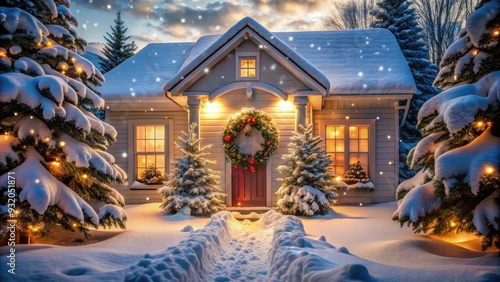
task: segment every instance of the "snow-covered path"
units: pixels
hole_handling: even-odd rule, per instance
[[[242,222],[236,221],[232,221],[229,235],[230,239],[225,246],[221,247],[219,259],[207,276],[209,281],[264,281],[267,275],[268,255],[269,250],[273,236],[273,229],[264,229],[258,225],[258,223],[246,220]]]

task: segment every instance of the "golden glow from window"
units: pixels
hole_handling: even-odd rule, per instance
[[[256,76],[256,58],[254,57],[241,57],[240,60],[240,77],[243,78],[255,78]]]
[[[327,152],[331,157],[333,162],[332,166],[334,174],[340,176],[344,174],[347,169],[349,164],[353,164],[359,161],[365,171],[368,171],[369,157],[369,126],[344,126],[328,125],[326,128],[326,148]]]
[[[140,179],[142,173],[146,170],[149,165],[154,164],[158,170],[164,173],[165,171],[165,149],[166,145],[165,134],[165,125],[142,125],[140,126],[136,126],[136,145],[135,149],[136,155],[136,179]]]

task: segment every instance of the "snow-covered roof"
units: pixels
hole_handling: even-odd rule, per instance
[[[133,56],[105,74],[105,81],[98,90],[104,99],[148,98],[153,98],[166,97],[161,87],[176,74],[180,68],[194,43],[150,43]]]
[[[170,89],[182,80],[184,75],[196,68],[200,60],[204,60],[229,40],[228,35],[235,35],[236,31],[248,26],[315,79],[319,84],[329,87],[329,95],[400,94],[416,94],[416,86],[407,62],[402,53],[392,33],[388,30],[375,28],[370,29],[331,31],[279,32],[271,33],[250,18],[245,18],[222,35],[211,35],[203,36],[194,43],[156,43],[148,45],[134,56],[106,74],[106,81],[99,90],[104,98],[153,97],[165,96],[161,86],[166,90]]]

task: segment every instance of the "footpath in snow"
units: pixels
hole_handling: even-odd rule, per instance
[[[221,212],[213,216],[204,228],[192,232],[189,238],[172,247],[156,255],[147,255],[136,265],[131,267],[130,272],[125,276],[125,281],[262,281],[270,280],[291,281],[325,281],[333,279],[337,281],[355,280],[368,281],[373,280],[365,266],[358,264],[347,264],[340,267],[314,254],[307,252],[304,248],[314,248],[309,239],[305,238],[305,232],[301,220],[292,216],[283,216],[274,211],[268,211],[258,222],[238,221],[228,212]],[[321,247],[335,249],[332,245],[322,241],[313,240]],[[336,250],[341,253],[348,253],[345,248]]]

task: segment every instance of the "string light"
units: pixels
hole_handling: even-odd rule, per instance
[[[477,55],[479,51],[476,49],[475,48],[472,52],[472,55],[475,56]]]
[[[241,207],[241,202],[239,202],[237,203],[238,207]]]
[[[481,127],[485,124],[481,121],[479,121],[475,124],[477,124],[477,126]]]
[[[44,142],[48,143],[50,140],[50,138],[49,137],[45,137],[44,140]]]
[[[453,222],[455,221],[450,221],[450,226],[453,228],[457,226],[457,223]]]
[[[340,182],[342,180],[341,176],[338,176],[334,179],[338,182]]]
[[[67,144],[63,141],[62,141],[58,144],[62,147],[63,147]]]
[[[497,36],[500,35],[500,31],[498,30],[496,30],[493,32],[493,36]]]
[[[82,73],[82,68],[78,67],[76,70],[76,71],[78,74]]]
[[[83,174],[82,178],[83,177],[85,179],[89,178],[88,177],[88,175],[87,174]]]
[[[78,225],[75,223],[73,223],[72,226],[75,227]]]
[[[492,174],[494,172],[494,168],[490,166],[486,168],[486,173],[488,174]]]

